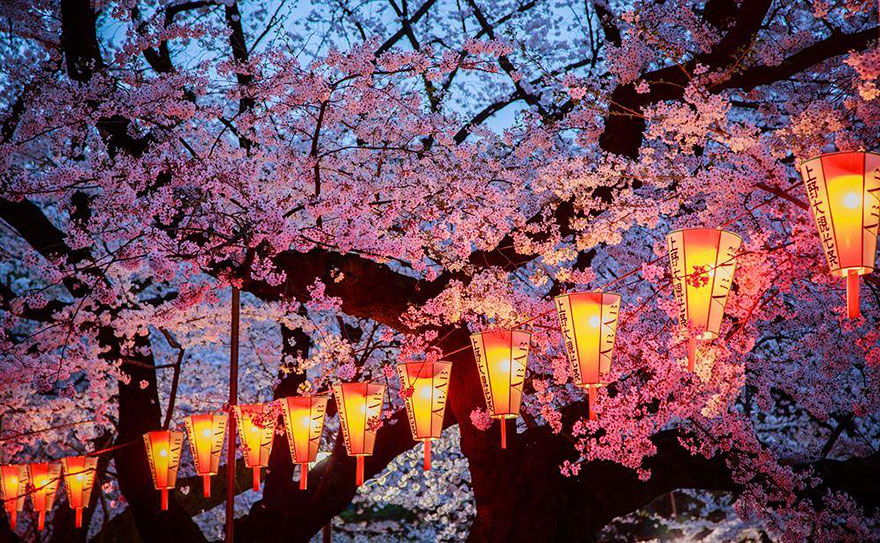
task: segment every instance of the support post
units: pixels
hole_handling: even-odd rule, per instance
[[[431,439],[426,439],[424,442],[424,456],[423,471],[431,471]]]
[[[235,488],[236,422],[234,414],[234,407],[237,403],[237,393],[239,345],[240,292],[238,288],[233,286],[232,291],[231,325],[230,336],[230,363],[229,396],[228,402],[229,412],[227,456],[227,495],[226,502],[225,543],[232,543],[234,539],[234,510]]]
[[[500,417],[499,420],[501,427],[501,449],[507,449],[506,428],[506,417]]]
[[[859,276],[857,270],[853,269],[849,269],[846,277],[847,295],[847,301],[848,317],[851,319],[856,319],[860,317],[859,288]]]
[[[364,481],[364,470],[365,464],[363,455],[356,455],[356,485],[361,486]]]
[[[695,369],[696,353],[697,343],[697,339],[693,336],[689,336],[688,341],[688,371],[693,372]]]
[[[597,387],[593,385],[588,385],[588,410],[589,420],[597,420]]]

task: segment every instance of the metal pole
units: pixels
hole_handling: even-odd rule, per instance
[[[238,288],[232,286],[231,330],[230,335],[230,370],[228,407],[229,405],[227,456],[227,487],[225,537],[226,543],[232,543],[234,539],[234,508],[236,473],[235,465],[236,461],[236,422],[234,414],[234,407],[237,402],[237,393],[239,342],[240,293]]]

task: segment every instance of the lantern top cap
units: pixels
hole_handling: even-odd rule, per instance
[[[737,238],[742,242],[744,241],[742,237],[738,234],[732,231],[721,228],[696,227],[692,228],[681,228],[671,231],[667,233],[667,237],[674,234],[692,231],[722,232],[733,236]]]
[[[480,336],[484,334],[490,334],[502,332],[517,333],[521,333],[526,334],[530,336],[533,334],[529,331],[516,328],[490,328],[477,332],[472,333],[470,337],[476,336]]]
[[[592,290],[586,291],[569,291],[555,296],[555,298],[560,298],[572,295],[587,294],[597,294],[605,296],[615,296],[620,299],[622,299],[622,295],[616,292],[605,291],[599,290]]]
[[[798,170],[807,163],[827,157],[838,155],[854,154],[865,155],[871,155],[875,156],[880,157],[880,153],[869,151],[836,151],[834,152],[822,153],[803,160],[797,163],[797,168]]]
[[[401,362],[396,365],[400,366],[418,366],[437,363],[448,364],[452,366],[453,362],[448,360],[444,360],[436,360],[432,362],[426,361],[421,361]]]
[[[337,386],[356,385],[367,385],[374,384],[372,379],[363,381],[345,382],[340,382],[331,386],[335,387]],[[384,384],[380,383],[375,383],[381,386],[384,386]]]

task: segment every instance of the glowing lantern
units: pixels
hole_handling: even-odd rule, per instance
[[[69,505],[75,510],[75,526],[79,529],[82,525],[82,510],[88,506],[95,478],[98,460],[96,457],[76,456],[62,459],[64,481]]]
[[[60,482],[62,468],[60,463],[33,463],[28,465],[28,472],[29,480],[34,487],[31,497],[34,511],[38,512],[38,532],[44,529],[46,513],[51,510],[53,505],[58,486]]]
[[[880,154],[860,152],[844,152],[824,155],[804,162],[800,168],[824,252],[832,275],[846,278],[848,317],[859,318],[859,275],[867,274],[874,270],[878,231],[880,223]]]
[[[728,293],[731,287],[735,269],[736,255],[743,241],[737,234],[718,229],[695,228],[675,231],[667,235],[668,247],[674,294],[679,306],[678,324],[683,327],[694,326],[702,331],[697,337],[689,333],[688,350],[688,369],[694,371],[697,340],[710,340],[718,337]]]
[[[277,417],[270,405],[258,404],[243,404],[235,407],[235,412],[239,437],[246,466],[253,469],[253,490],[260,491],[260,468],[268,465],[277,421]]]
[[[478,333],[471,335],[471,341],[489,414],[493,418],[499,419],[501,426],[501,447],[506,450],[506,419],[516,419],[519,413],[522,397],[522,390],[529,353],[530,333],[513,330],[496,330],[498,331]]]
[[[344,383],[333,386],[335,400],[338,408],[346,449],[349,455],[356,457],[356,483],[359,487],[364,482],[364,457],[372,454],[374,448],[376,433],[381,425],[381,418],[385,389],[385,385],[366,382],[360,383]]]
[[[291,459],[294,464],[300,464],[300,490],[307,490],[307,480],[309,463],[316,461],[322,433],[327,403],[327,396],[303,396],[301,397],[289,397],[280,400]]]
[[[165,430],[145,433],[143,436],[154,486],[161,494],[161,510],[168,510],[168,490],[175,487],[180,458],[182,450],[183,432]]]
[[[621,299],[618,294],[595,292],[565,294],[555,298],[562,333],[575,384],[587,390],[589,397],[589,416],[591,420],[596,418],[596,399],[598,387],[605,385],[605,376],[610,369],[615,342],[618,317]]]
[[[8,513],[11,530],[15,530],[17,517],[17,512],[22,510],[24,505],[26,493],[27,481],[27,467],[24,465],[6,465],[0,467],[0,492],[4,504],[4,508]]]
[[[410,427],[413,438],[424,443],[424,470],[431,470],[431,441],[441,436],[452,362],[438,361],[436,362],[415,362],[398,364],[397,368],[407,412]]]
[[[185,422],[194,463],[197,474],[203,477],[203,497],[210,497],[211,491],[211,483],[210,476],[218,473],[220,457],[225,436],[228,419],[227,414],[202,414],[185,417]]]

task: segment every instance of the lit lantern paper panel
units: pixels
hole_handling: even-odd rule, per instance
[[[77,456],[64,458],[60,461],[62,462],[64,483],[69,504],[75,511],[75,528],[82,528],[82,512],[84,508],[88,507],[95,479],[98,461],[96,457]]]
[[[268,466],[277,420],[271,405],[265,404],[243,404],[235,407],[235,412],[237,419],[237,428],[246,467],[253,468],[253,490],[260,491],[260,468]]]
[[[306,490],[307,486],[309,463],[316,461],[321,439],[328,399],[327,395],[288,397],[280,400],[287,439],[292,462],[300,465],[300,490]]]
[[[168,491],[175,487],[180,458],[182,452],[183,432],[165,430],[145,433],[143,437],[154,487],[161,492],[161,510],[168,510]]]
[[[843,152],[824,155],[804,162],[800,167],[813,215],[815,219],[822,247],[832,274],[846,279],[848,317],[859,318],[859,276],[872,272],[875,266],[878,231],[880,224],[880,154],[861,152]]]
[[[376,434],[380,425],[386,385],[367,382],[359,383],[341,383],[333,386],[334,396],[338,409],[344,441],[348,455],[356,457],[356,483],[359,487],[364,481],[364,457],[372,455],[375,443]]]
[[[28,465],[28,476],[29,480],[33,486],[33,490],[31,494],[31,499],[34,511],[38,512],[38,531],[44,530],[46,513],[52,509],[61,476],[62,467],[60,463],[33,463]]]
[[[431,440],[441,437],[452,363],[443,360],[435,362],[414,362],[398,364],[397,368],[411,431],[413,438],[424,443],[424,457],[423,470],[431,470]]]
[[[199,414],[186,417],[185,422],[196,473],[202,476],[203,482],[203,497],[211,497],[211,482],[210,477],[218,473],[220,459],[228,421],[228,414]]]
[[[528,358],[531,335],[527,332],[512,330],[498,330],[496,331],[471,334],[471,341],[488,410],[490,416],[499,419],[501,426],[501,448],[506,449],[506,419],[518,417],[522,399],[522,391]]]
[[[27,492],[27,467],[24,465],[5,465],[0,467],[0,497],[2,497],[4,507],[9,517],[10,528],[15,531],[17,520],[17,513],[23,509]]]
[[[561,330],[569,362],[576,385],[587,390],[589,397],[589,418],[594,421],[597,411],[597,388],[606,384],[605,377],[611,366],[621,300],[619,295],[611,293],[586,292],[565,294],[555,298]]]
[[[675,231],[667,234],[668,252],[672,277],[673,292],[679,307],[678,322],[683,328],[696,327],[703,331],[696,337],[689,333],[688,344],[688,369],[694,371],[697,340],[712,340],[719,335],[727,297],[733,281],[737,254],[742,244],[742,238],[730,232],[718,229],[696,228]]]

